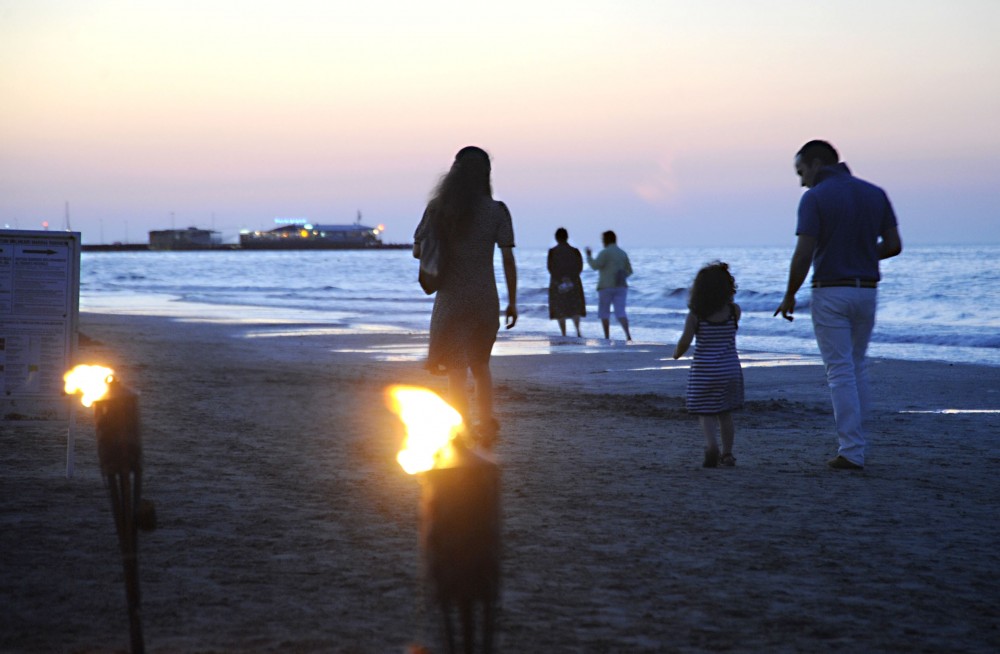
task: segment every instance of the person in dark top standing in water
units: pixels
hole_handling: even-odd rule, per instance
[[[555,231],[556,246],[548,250],[547,268],[550,275],[550,283],[548,295],[550,319],[556,319],[562,334],[566,337],[566,319],[572,320],[578,337],[582,336],[580,329],[580,318],[586,316],[585,300],[580,275],[583,269],[583,260],[580,250],[568,244],[568,231],[561,227]]]

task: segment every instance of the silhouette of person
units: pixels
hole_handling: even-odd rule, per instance
[[[853,176],[832,145],[825,141],[815,140],[806,143],[795,156],[795,170],[806,189],[799,203],[796,233],[798,240],[791,260],[785,296],[775,312],[790,321],[794,319],[797,292],[813,267],[811,310],[814,332],[826,369],[838,435],[838,455],[827,463],[834,469],[856,470],[864,467],[867,442],[862,422],[870,401],[866,353],[874,326],[880,261],[898,255],[902,250],[896,216],[886,193],[879,187]]]
[[[517,271],[513,253],[514,239],[511,215],[505,204],[492,198],[490,157],[482,148],[468,146],[458,152],[450,169],[437,185],[414,235],[414,257],[419,258],[421,242],[431,226],[442,241],[445,265],[432,313],[426,366],[433,374],[447,374],[449,378],[449,400],[468,422],[472,424],[466,390],[467,374],[470,369],[474,378],[478,421],[473,428],[484,445],[491,446],[499,429],[493,410],[493,395],[490,359],[499,326],[499,300],[493,266],[494,248],[500,246],[508,296],[508,304],[505,311],[507,330],[515,326],[517,319]]]
[[[605,339],[610,339],[610,318],[612,306],[615,315],[624,330],[627,340],[631,341],[628,317],[626,311],[628,288],[627,279],[633,272],[628,256],[618,245],[615,232],[609,230],[602,234],[603,249],[596,258],[592,256],[592,250],[587,246],[585,250],[588,264],[600,273],[597,288],[599,297],[598,316],[601,320]]]
[[[568,231],[561,227],[555,231],[556,246],[548,250],[547,267],[550,277],[550,282],[548,294],[550,319],[557,320],[562,335],[566,337],[566,320],[571,319],[575,327],[577,337],[582,336],[580,329],[580,318],[586,315],[585,300],[580,275],[583,269],[583,260],[580,250],[568,244]]]

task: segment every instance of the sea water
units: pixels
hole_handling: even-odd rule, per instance
[[[425,295],[416,282],[416,263],[408,250],[348,251],[84,252],[81,261],[81,311],[154,314],[198,319],[318,325],[350,332],[396,331],[424,332],[428,327],[434,297]],[[1000,365],[1000,245],[980,246],[907,246],[901,256],[883,261],[877,322],[870,350],[872,357]],[[713,248],[643,248],[624,245],[635,272],[629,281],[628,310],[632,334],[635,341],[671,344],[678,339],[685,319],[688,287],[700,266],[715,260],[727,261],[739,285],[736,298],[743,311],[738,338],[739,350],[815,356],[817,352],[809,314],[809,283],[799,292],[794,323],[772,316],[784,293],[791,247]],[[548,320],[546,248],[517,248],[519,320],[514,331],[502,331],[502,340],[559,334],[555,321]],[[589,347],[603,334],[596,316],[596,273],[588,269],[583,272],[588,314],[582,328]],[[502,306],[507,300],[499,254],[494,261]],[[612,340],[622,340],[622,332],[612,317]]]

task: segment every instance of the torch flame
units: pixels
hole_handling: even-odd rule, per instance
[[[65,386],[64,392],[70,395],[82,392],[81,403],[86,407],[90,407],[93,403],[102,399],[107,392],[109,384],[114,378],[114,371],[106,367],[95,365],[78,365],[64,375]]]
[[[407,435],[403,447],[397,455],[397,461],[408,474],[414,474],[436,468],[446,467],[455,456],[453,441],[463,425],[461,415],[436,394],[425,388],[398,385],[388,388],[387,397],[391,410],[398,415],[406,427]]]

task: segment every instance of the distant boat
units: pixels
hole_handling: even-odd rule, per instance
[[[240,234],[240,249],[279,249],[283,250],[324,249],[361,249],[391,247],[383,245],[380,236],[380,229],[356,223],[348,225],[294,224],[283,225],[269,231],[244,232]]]

